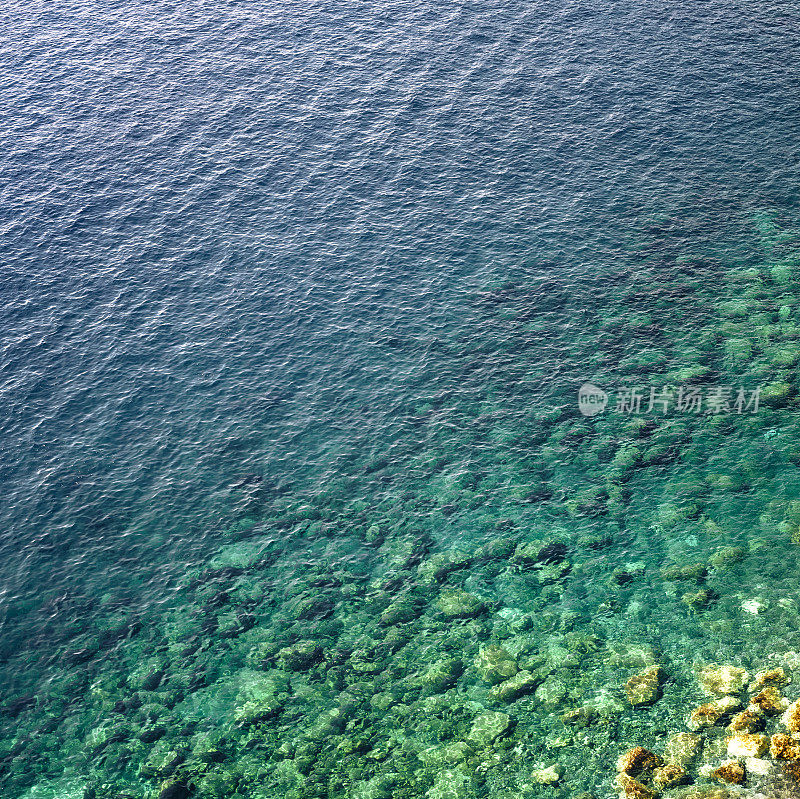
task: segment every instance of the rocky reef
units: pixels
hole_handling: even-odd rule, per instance
[[[755,221],[761,254],[732,264],[653,239],[635,249],[636,270],[612,303],[601,303],[584,336],[559,339],[568,387],[547,388],[534,404],[520,387],[551,385],[533,355],[522,369],[515,364],[553,325],[541,323],[531,308],[568,307],[568,292],[520,282],[490,287],[470,299],[471,324],[491,325],[500,339],[488,377],[484,354],[440,340],[442,374],[435,390],[423,379],[397,408],[398,434],[382,450],[368,438],[302,491],[277,491],[210,535],[214,546],[190,563],[151,608],[108,596],[93,604],[63,597],[15,614],[30,617],[29,633],[3,659],[6,690],[0,702],[0,787],[10,799],[421,799],[655,799],[722,799],[800,795],[800,549],[800,453],[796,433],[800,245],[768,214]],[[614,412],[588,419],[577,413],[573,389],[588,377],[605,387],[644,380],[659,386],[763,385],[759,413],[679,414]],[[657,277],[665,259],[682,277],[665,296]],[[694,312],[699,320],[687,340],[679,322]]]

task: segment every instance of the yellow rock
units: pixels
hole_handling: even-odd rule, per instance
[[[658,697],[661,675],[661,669],[658,664],[654,664],[643,671],[630,677],[625,686],[626,696],[629,703],[633,706],[639,706],[649,704],[655,701]]]
[[[707,695],[720,697],[740,692],[745,686],[749,679],[749,674],[745,669],[730,665],[710,664],[701,670],[698,676],[698,682],[701,688]]]
[[[662,790],[682,784],[689,780],[689,775],[685,769],[675,764],[668,764],[655,770],[652,781],[655,788]]]
[[[751,706],[755,706],[767,715],[775,715],[787,709],[789,705],[788,701],[783,697],[778,689],[773,686],[768,686],[750,699]]]
[[[619,789],[619,799],[655,799],[656,795],[655,791],[633,778],[623,773],[617,774],[617,785]]]
[[[756,692],[767,686],[772,686],[778,688],[784,687],[790,683],[791,679],[782,667],[771,669],[757,673],[749,686],[750,692]]]
[[[765,723],[763,712],[756,706],[751,705],[743,711],[733,716],[727,730],[732,734],[739,733],[751,733],[758,732],[764,729]]]
[[[728,738],[727,744],[727,753],[730,758],[744,758],[748,757],[757,758],[761,757],[769,748],[769,740],[766,735],[759,733],[754,734],[748,733],[740,733]]]
[[[617,761],[617,771],[631,776],[635,776],[643,772],[651,771],[659,766],[663,765],[663,760],[657,755],[641,746],[637,746],[620,755]]]
[[[796,740],[785,734],[774,734],[770,740],[770,754],[774,759],[785,760],[795,760],[800,758],[800,741]]]
[[[697,730],[716,725],[721,720],[727,715],[741,707],[741,702],[734,697],[727,696],[701,705],[691,713],[688,724],[689,728],[693,730]]]
[[[723,764],[710,773],[711,777],[725,783],[740,785],[744,783],[746,774],[744,768],[739,762],[734,760]]]
[[[800,732],[800,699],[790,704],[781,717],[781,722],[786,726],[790,733],[796,733]]]
[[[684,732],[680,732],[673,735],[669,738],[665,746],[665,757],[669,763],[678,765],[683,767],[690,764],[695,761],[700,753],[702,746],[702,738],[696,734]]]

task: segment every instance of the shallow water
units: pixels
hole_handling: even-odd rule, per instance
[[[617,754],[637,742],[660,751],[701,697],[692,669],[710,662],[797,668],[800,453],[796,440],[800,167],[800,12],[784,3],[487,3],[443,7],[426,3],[197,4],[8,4],[0,13],[0,272],[2,276],[0,582],[0,779],[5,797],[158,796],[162,788],[199,796],[380,797],[612,796]],[[491,644],[503,645],[533,682],[517,699],[498,702],[474,661]],[[655,660],[664,670],[659,699],[644,708],[626,704],[624,681]],[[588,380],[612,395],[606,412],[591,418],[578,412],[578,388]],[[486,744],[469,732],[485,710],[508,714],[510,728]],[[556,786],[531,783],[531,772],[558,762],[563,774]],[[615,407],[625,387],[642,391],[640,414]],[[702,394],[700,413],[675,408],[679,388]],[[734,406],[738,388],[761,392],[758,410]],[[708,396],[730,385],[730,409],[715,413]],[[300,640],[321,648],[296,664],[287,650]],[[577,728],[564,714],[588,706],[597,718]],[[664,386],[675,387],[668,408],[647,405]]]

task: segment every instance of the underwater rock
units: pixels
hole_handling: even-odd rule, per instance
[[[431,747],[420,752],[416,755],[425,767],[439,769],[456,766],[460,763],[462,763],[472,756],[474,750],[465,742],[461,741],[452,742],[452,743]]]
[[[741,707],[741,701],[731,696],[727,696],[701,705],[692,712],[688,721],[688,725],[691,730],[697,730],[716,725],[728,715]]]
[[[423,603],[420,597],[410,593],[406,593],[394,600],[381,614],[379,618],[379,623],[384,626],[391,626],[412,621],[419,617],[422,609]]]
[[[160,789],[158,795],[158,799],[187,799],[190,795],[189,789],[185,783],[179,780],[170,780],[163,784]]]
[[[185,761],[188,751],[185,747],[173,748],[172,744],[163,738],[152,750],[141,764],[139,768],[139,775],[145,778],[163,780],[171,777],[179,765]]]
[[[789,706],[782,715],[780,720],[782,724],[786,726],[791,734],[800,733],[800,700],[798,700],[789,705]],[[766,692],[766,688],[762,693]]]
[[[732,733],[754,733],[763,730],[765,726],[765,720],[761,709],[751,705],[743,711],[733,716],[728,726],[728,731]]]
[[[518,545],[510,561],[524,568],[529,568],[534,566],[560,562],[565,558],[569,548],[561,541],[552,541],[543,543],[539,540]]]
[[[778,689],[773,686],[768,686],[750,699],[750,705],[758,709],[768,716],[776,715],[787,709],[789,705],[788,701],[782,695]]]
[[[617,761],[616,766],[618,772],[623,773],[629,776],[636,776],[644,772],[650,772],[664,764],[663,759],[651,751],[641,746],[637,746],[627,751],[620,755]]]
[[[774,759],[783,760],[795,760],[800,759],[800,740],[793,739],[790,735],[780,734],[774,734],[770,740],[770,754]]]
[[[553,764],[548,767],[535,770],[529,775],[532,783],[540,785],[555,785],[560,781],[563,771],[558,764]]]
[[[655,789],[662,790],[680,785],[690,780],[688,772],[683,768],[674,764],[667,764],[654,770],[652,782]]]
[[[589,727],[596,721],[599,715],[598,710],[590,705],[585,705],[566,712],[560,717],[562,721],[566,726],[585,727]]]
[[[483,602],[475,596],[460,589],[448,589],[441,592],[437,601],[437,605],[446,618],[454,619],[457,618],[472,618],[480,614],[485,610],[485,606]]]
[[[617,774],[616,780],[619,791],[619,795],[620,799],[655,799],[656,792],[639,781],[631,777],[624,773]]]
[[[728,784],[740,785],[744,783],[746,774],[744,767],[737,761],[733,760],[725,763],[710,771],[708,775],[710,778],[715,779]]]
[[[749,690],[755,692],[767,687],[781,688],[791,683],[791,679],[786,673],[782,666],[757,673],[749,686]]]
[[[702,588],[697,591],[684,593],[681,597],[681,602],[690,607],[696,609],[701,609],[710,603],[714,597],[711,591],[705,588]]]
[[[770,776],[774,771],[774,767],[771,761],[758,758],[749,757],[745,759],[745,768],[748,773],[763,777]]]
[[[561,580],[570,573],[572,566],[568,561],[561,560],[544,563],[535,573],[540,585],[545,586],[551,585]],[[558,592],[553,592],[550,596],[552,601],[556,601],[560,598]],[[547,599],[547,594],[543,592],[542,597]]]
[[[495,701],[506,702],[511,702],[526,694],[531,693],[541,681],[541,678],[528,671],[523,670],[518,672],[514,676],[495,686],[489,693],[490,697]]]
[[[422,677],[422,682],[431,689],[437,692],[441,692],[446,690],[454,685],[462,674],[464,669],[463,663],[460,659],[452,658],[439,660],[426,670]]]
[[[437,774],[433,785],[426,793],[427,799],[472,799],[475,795],[470,778],[462,772],[454,769],[445,769]]]
[[[166,727],[157,724],[155,725],[149,726],[141,731],[138,737],[141,742],[147,744],[153,743],[157,741],[165,735],[167,731]]]
[[[298,621],[318,621],[329,617],[334,611],[336,606],[334,601],[331,598],[324,595],[313,595],[299,598],[290,604],[287,611],[291,617]]]
[[[245,702],[236,709],[234,719],[236,724],[243,727],[263,722],[274,718],[279,715],[282,709],[281,703],[274,699],[264,699],[262,700],[252,700]]]
[[[748,757],[759,758],[769,749],[769,740],[766,735],[759,733],[739,733],[728,738],[727,743],[727,753],[730,758],[744,758]]]
[[[500,683],[514,676],[520,670],[516,661],[504,648],[494,644],[489,644],[481,649],[475,659],[475,667],[482,680],[493,685]]]
[[[402,571],[418,565],[427,553],[430,546],[430,540],[426,535],[416,536],[411,535],[403,537],[393,537],[389,539],[380,547],[380,551],[383,556],[382,570],[385,572]]]
[[[557,676],[551,676],[539,685],[535,694],[536,698],[546,706],[551,708],[557,706],[567,696],[567,686],[565,680]],[[538,682],[534,676],[527,672],[520,672],[513,680],[517,679],[524,674],[528,679],[532,678]],[[502,688],[506,684],[502,684],[498,689]]]
[[[208,568],[213,571],[226,570],[242,571],[256,566],[268,553],[269,545],[262,542],[240,542],[222,547],[208,562]]]
[[[503,712],[488,711],[476,717],[467,736],[468,741],[478,747],[487,747],[499,738],[510,732],[512,725],[512,718]]]
[[[625,685],[626,696],[629,703],[634,707],[651,704],[658,699],[661,679],[661,669],[658,664],[654,664],[643,671],[630,677]]]
[[[709,565],[719,571],[725,571],[742,562],[747,554],[747,550],[743,547],[737,546],[729,546],[717,549],[712,555],[709,560]]]
[[[482,560],[497,560],[509,558],[514,552],[517,546],[517,540],[510,538],[496,538],[481,546],[476,553],[476,558]]]
[[[278,653],[278,662],[281,667],[289,671],[293,671],[297,672],[306,671],[316,664],[320,659],[322,655],[322,650],[314,641],[308,640],[302,640],[290,646],[282,648]]]
[[[467,553],[460,550],[452,550],[444,552],[440,552],[421,562],[417,568],[417,574],[421,581],[430,583],[442,581],[453,571],[469,567],[472,562],[472,557]]]
[[[609,642],[607,647],[608,653],[604,658],[608,665],[615,667],[636,668],[646,668],[656,663],[656,656],[652,648],[645,644],[639,644],[628,642]]]
[[[744,668],[728,665],[709,664],[701,670],[698,676],[698,682],[700,687],[707,695],[721,697],[726,695],[739,693],[747,683],[750,677],[748,673]]]

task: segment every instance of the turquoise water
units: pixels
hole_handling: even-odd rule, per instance
[[[0,580],[0,786],[8,797],[337,797],[613,797],[617,755],[637,743],[659,752],[703,697],[693,672],[707,663],[797,669],[800,649],[800,446],[797,442],[800,257],[800,12],[785,3],[597,3],[369,4],[8,3],[0,13],[0,272],[2,276]],[[479,663],[493,645],[530,678],[515,696],[497,694]],[[624,683],[655,662],[663,671],[658,699],[631,708]],[[578,411],[578,389],[588,380],[611,395],[606,412],[589,418]],[[615,407],[626,386],[644,396],[639,414]],[[678,389],[701,393],[701,412],[675,408]],[[710,414],[709,395],[731,386],[731,409]],[[721,726],[707,733],[705,763],[718,763]],[[673,386],[670,407],[648,409],[649,391]],[[777,764],[765,791],[795,791]],[[504,729],[488,737],[474,726],[489,711]],[[556,764],[558,783],[537,783],[532,773]],[[761,403],[737,413],[737,389]],[[706,786],[696,763],[687,778]],[[745,789],[765,788],[753,772]]]

